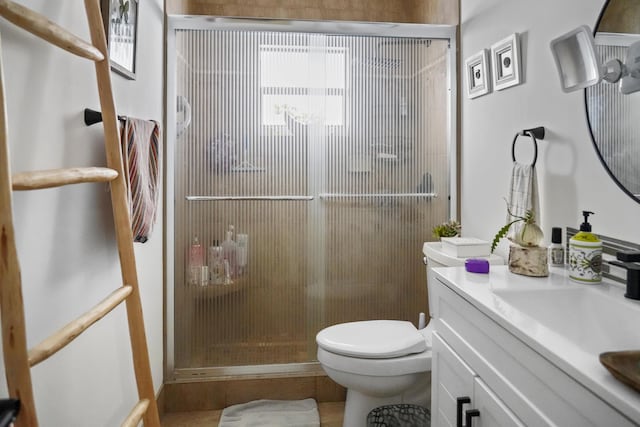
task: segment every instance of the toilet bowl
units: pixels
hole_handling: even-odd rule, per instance
[[[368,412],[379,406],[397,403],[407,403],[420,405],[425,407],[429,406],[429,377],[425,374],[431,370],[431,328],[419,330],[410,322],[393,320],[373,320],[339,324],[323,329],[317,336],[318,350],[317,357],[327,375],[333,380],[347,389],[343,425],[349,427],[359,427],[364,425]]]
[[[347,389],[343,427],[360,427],[365,425],[367,414],[373,409],[380,406],[400,403],[421,405],[419,406],[430,407],[430,376],[426,374],[431,371],[431,339],[433,324],[429,323],[425,328],[418,330],[411,322],[394,320],[372,320],[337,324],[321,330],[316,337],[318,348],[317,358],[324,370],[331,379]],[[432,267],[464,265],[464,258],[454,258],[443,253],[439,242],[431,242],[424,245],[423,250],[427,267],[428,289],[433,281]],[[504,264],[504,259],[492,255],[489,259],[490,264]],[[431,299],[429,305],[431,313]]]

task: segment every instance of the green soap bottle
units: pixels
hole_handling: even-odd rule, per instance
[[[602,243],[598,237],[591,232],[591,225],[588,221],[588,217],[594,213],[587,211],[583,211],[584,221],[580,226],[580,231],[569,240],[569,257],[568,261],[569,275],[570,279],[580,283],[589,284],[600,283],[602,279]]]

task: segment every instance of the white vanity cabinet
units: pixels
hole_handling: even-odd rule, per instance
[[[434,312],[432,314],[434,325],[432,375],[432,426],[496,427],[503,426],[548,426],[569,427],[573,426],[618,427],[639,425],[632,421],[548,360],[467,300],[460,289],[438,277],[430,289]],[[470,418],[471,424],[466,423],[466,414],[471,410],[478,410],[480,415]],[[458,404],[457,399],[467,397],[470,402]],[[501,307],[499,302],[494,301],[498,308],[508,312],[509,306]]]
[[[524,426],[517,418],[477,375],[442,339],[438,334],[434,332],[433,339],[432,382],[432,426],[473,426],[477,427],[486,426]]]

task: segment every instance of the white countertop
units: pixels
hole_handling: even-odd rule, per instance
[[[623,349],[602,348],[596,353],[587,351],[536,319],[525,314],[499,297],[494,291],[507,290],[553,290],[572,289],[589,287],[591,291],[602,292],[604,298],[619,298],[640,308],[640,301],[627,300],[623,295],[625,290],[623,285],[605,280],[602,284],[594,285],[578,284],[569,280],[566,269],[550,267],[550,276],[543,278],[529,277],[510,273],[507,266],[492,266],[489,274],[479,274],[466,272],[464,267],[442,267],[433,269],[437,277],[446,285],[501,326],[602,399],[635,422],[640,424],[640,393],[615,379],[599,361],[599,353]],[[634,336],[630,337],[630,342],[637,342],[637,346],[625,350],[640,350],[640,315],[630,327]],[[571,313],[571,307],[566,307],[567,313]]]

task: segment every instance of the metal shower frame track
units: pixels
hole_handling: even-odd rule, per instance
[[[341,35],[436,39],[448,41],[449,47],[447,58],[448,112],[447,128],[449,173],[448,194],[441,196],[449,198],[449,218],[455,218],[457,202],[457,142],[456,137],[457,85],[456,26],[444,25],[394,23],[376,23],[341,21],[284,20],[278,19],[215,17],[211,16],[172,15],[167,18],[166,52],[166,111],[165,118],[166,128],[165,233],[165,381],[170,382],[196,381],[231,376],[253,377],[322,375],[322,370],[317,362],[229,367],[218,367],[175,370],[174,318],[175,236],[175,198],[174,187],[176,124],[176,30],[219,30],[317,33],[331,35]],[[349,197],[349,195],[323,193],[313,199],[306,198],[313,210],[322,198]],[[201,199],[195,196],[193,201],[206,202],[212,198]],[[418,197],[412,193],[401,196]]]

